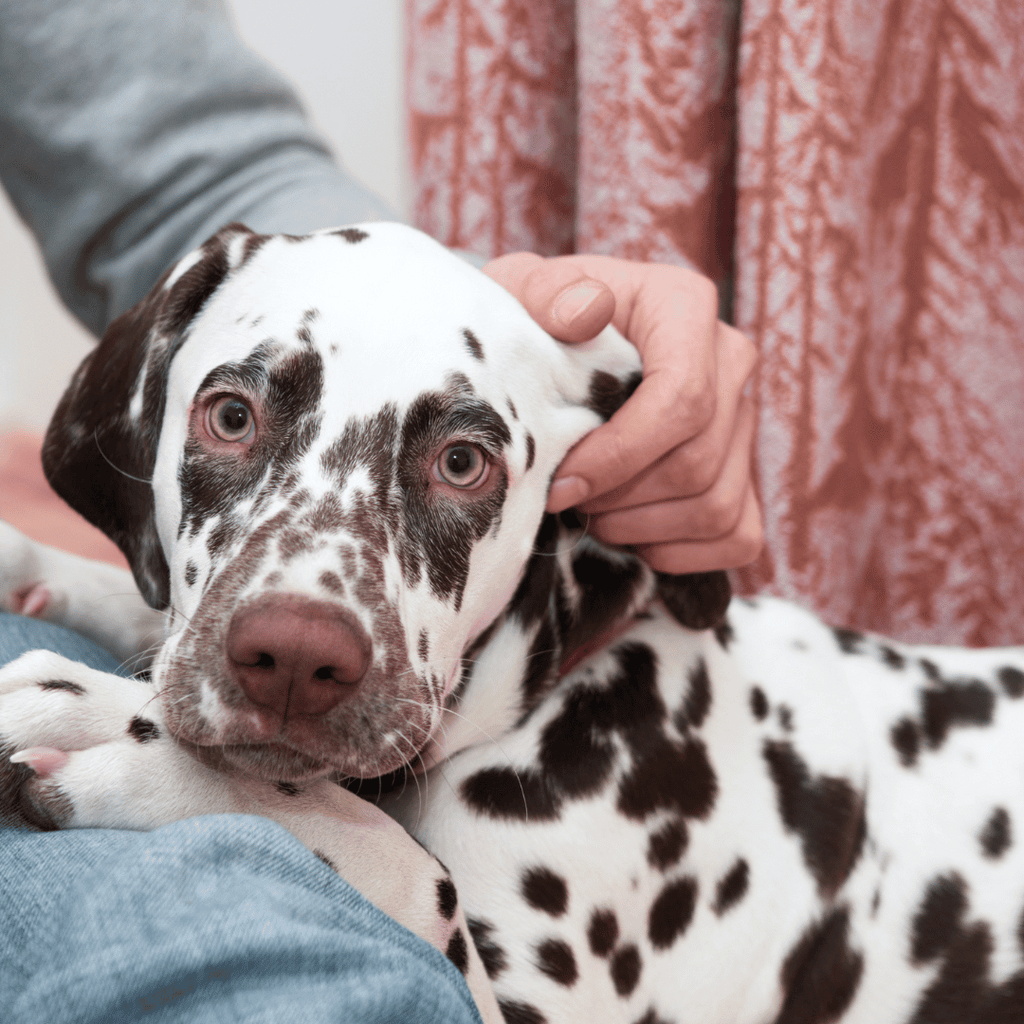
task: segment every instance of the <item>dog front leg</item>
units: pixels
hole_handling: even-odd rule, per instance
[[[165,636],[165,619],[163,613],[150,608],[142,598],[129,572],[108,564],[80,557],[34,541],[7,523],[0,521],[0,610],[29,616],[70,628],[92,640],[137,670],[148,667],[153,651]]]

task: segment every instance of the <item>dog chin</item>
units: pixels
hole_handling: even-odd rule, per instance
[[[217,747],[200,747],[198,756],[202,760],[219,760],[224,767],[252,778],[270,782],[285,781],[295,782],[306,781],[325,775],[337,767],[323,758],[310,755],[279,743],[260,743],[249,745],[232,745]]]
[[[253,744],[235,744],[218,747],[202,747],[198,757],[207,762],[219,760],[228,769],[262,781],[275,782],[281,781],[296,782],[307,781],[330,774],[335,776],[368,779],[387,774],[404,766],[405,760],[396,753],[393,758],[382,758],[371,764],[350,764],[346,759],[333,759],[307,753],[280,743],[269,742]]]

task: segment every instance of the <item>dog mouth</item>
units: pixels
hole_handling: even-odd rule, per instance
[[[263,781],[282,781],[297,782],[331,774],[356,779],[375,778],[416,765],[430,745],[434,730],[418,725],[413,730],[408,722],[382,723],[361,733],[362,739],[355,740],[350,729],[341,731],[318,718],[279,722],[272,730],[264,720],[261,727],[251,728],[257,715],[251,713],[215,729],[200,720],[167,720],[168,728],[178,742],[205,763]],[[416,745],[407,738],[411,731],[421,732],[423,739]]]

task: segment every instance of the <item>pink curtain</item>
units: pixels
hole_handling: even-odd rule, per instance
[[[417,224],[446,242],[490,255],[524,248],[549,253],[587,251],[697,266],[719,283],[724,308],[759,347],[757,469],[769,540],[764,558],[740,575],[743,588],[797,598],[833,621],[923,641],[987,644],[1024,641],[1024,89],[1024,5],[1003,0],[742,0],[596,0],[408,0],[409,102]]]

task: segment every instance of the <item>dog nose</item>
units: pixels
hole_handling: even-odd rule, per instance
[[[351,613],[330,603],[307,600],[297,595],[281,594],[265,596],[234,613],[228,632],[227,649],[232,677],[254,704],[282,715],[312,716],[324,713],[355,694],[370,665],[372,646],[369,638]]]

